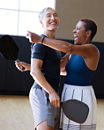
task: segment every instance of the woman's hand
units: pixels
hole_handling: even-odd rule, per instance
[[[16,66],[21,72],[26,71],[30,71],[30,64],[24,63],[26,62],[19,61],[15,61],[15,64]]]
[[[41,36],[38,35],[38,34],[28,31],[27,32],[26,38],[28,38],[31,43],[41,43]]]

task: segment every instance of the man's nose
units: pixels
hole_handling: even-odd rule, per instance
[[[51,19],[55,19],[54,15],[51,15]]]

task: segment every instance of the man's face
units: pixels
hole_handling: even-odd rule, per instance
[[[41,20],[43,28],[47,30],[56,30],[58,28],[59,24],[59,18],[55,10],[51,9],[48,9],[43,15],[42,22]]]

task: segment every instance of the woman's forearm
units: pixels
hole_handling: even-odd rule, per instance
[[[44,38],[35,33],[28,31],[27,33],[27,37],[31,43],[41,43],[47,46],[62,52],[67,53],[71,53],[73,50],[73,44],[70,43],[65,41],[60,40],[56,40],[45,37]]]
[[[73,49],[73,44],[63,41],[59,40],[55,40],[47,38],[45,38],[43,42],[43,44],[47,46],[62,52],[67,53],[71,53]]]
[[[71,54],[67,53],[62,57],[61,61],[62,60],[65,60],[63,61],[68,62],[69,60],[69,58]]]

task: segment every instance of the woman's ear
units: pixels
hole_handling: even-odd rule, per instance
[[[87,37],[91,37],[91,35],[92,31],[90,30],[88,30],[87,33]]]

